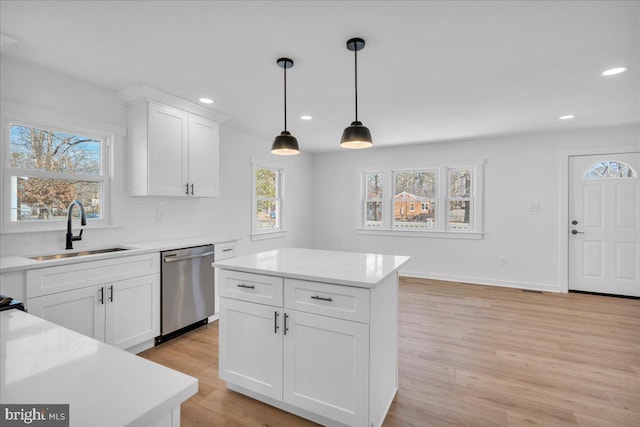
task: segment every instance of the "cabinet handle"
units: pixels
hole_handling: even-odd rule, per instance
[[[228,252],[233,250],[233,248],[227,248],[223,249],[223,252]]]
[[[194,195],[194,185],[192,182],[191,187],[191,195]]]
[[[99,300],[100,304],[104,304],[104,287],[100,287],[99,294]]]
[[[240,288],[255,289],[255,286],[254,285],[239,284],[236,286]]]
[[[279,314],[278,311],[275,311],[274,314],[274,332],[276,335],[279,328],[278,323],[278,318]]]
[[[286,335],[288,330],[287,322],[288,318],[288,314],[285,313],[284,316],[284,335]]]
[[[186,188],[186,195],[189,195],[189,183],[187,183],[185,184]]]
[[[109,288],[110,293],[109,294],[109,301],[112,302],[113,302],[114,298],[113,300],[113,290],[114,286],[112,285],[110,285]]]
[[[328,297],[314,296],[309,297],[312,299],[324,301],[331,302],[333,301],[332,298]]]

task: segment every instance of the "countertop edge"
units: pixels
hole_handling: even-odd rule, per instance
[[[118,245],[103,245],[94,247],[82,248],[77,248],[78,251],[106,248],[107,247],[119,247],[126,248],[129,250],[101,254],[42,261],[33,260],[26,256],[11,255],[0,258],[0,274],[72,264],[146,254],[168,250],[211,244],[215,245],[223,243],[239,241],[241,238],[212,239],[200,238],[183,239],[172,239],[142,242],[136,242]],[[46,255],[54,252],[50,251],[49,252],[37,253],[29,256]],[[62,251],[54,251],[58,253]]]
[[[258,268],[253,268],[245,266],[229,265],[223,262],[213,262],[212,267],[224,270],[234,271],[257,274],[301,280],[306,280],[316,282],[328,283],[356,287],[372,289],[376,287],[390,276],[396,272],[412,258],[408,256],[396,256],[403,258],[397,265],[386,274],[382,276],[376,281],[358,281],[348,280],[332,277],[313,275],[307,275],[299,273],[282,271],[277,271]]]

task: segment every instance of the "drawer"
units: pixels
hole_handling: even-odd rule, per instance
[[[370,289],[315,282],[292,279],[285,279],[284,288],[284,305],[286,309],[291,309],[343,319],[366,323],[369,322]]]
[[[230,298],[279,307],[283,307],[283,278],[279,277],[225,270],[220,270],[218,275],[220,296]]]
[[[52,267],[28,270],[26,276],[26,298],[29,298],[82,288],[105,283],[153,274],[160,273],[160,257],[158,252],[152,254],[125,256],[97,261],[81,262]]]
[[[226,242],[228,243],[215,244],[215,252],[214,259],[217,261],[235,257],[235,242]]]

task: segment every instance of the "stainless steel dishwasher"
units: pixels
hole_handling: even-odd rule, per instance
[[[161,336],[156,338],[156,344],[160,343],[202,325],[208,323],[208,317],[214,314],[214,277],[212,265],[214,258],[214,245],[204,245],[161,252]]]

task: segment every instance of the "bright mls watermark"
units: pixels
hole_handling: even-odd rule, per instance
[[[43,427],[69,427],[69,404],[34,405],[30,404],[0,404],[0,427],[28,426]]]

